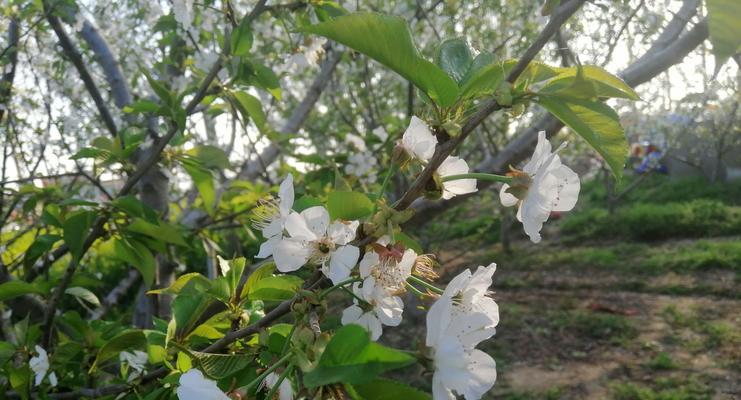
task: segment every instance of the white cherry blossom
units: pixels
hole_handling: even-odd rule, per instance
[[[314,206],[299,213],[291,212],[285,220],[285,228],[289,236],[279,241],[275,246],[273,254],[277,269],[282,272],[289,272],[297,270],[302,266],[308,263],[321,265],[322,271],[335,285],[348,278],[359,257],[359,249],[355,246],[349,244],[355,237],[359,221],[336,221],[330,224],[329,212],[323,206]]]
[[[563,143],[555,152],[551,152],[551,146],[543,130],[538,135],[538,142],[532,157],[524,167],[522,171],[515,171],[509,174],[513,177],[513,183],[503,185],[500,191],[500,201],[504,207],[518,205],[517,219],[522,223],[525,231],[533,243],[538,243],[541,239],[540,230],[552,211],[562,212],[571,210],[576,204],[580,188],[580,183],[578,175],[568,167],[561,164],[560,158],[557,154],[567,143]]]
[[[278,201],[272,200],[263,202],[256,213],[257,219],[255,223],[255,227],[261,230],[263,236],[267,240],[261,244],[260,249],[256,257],[259,258],[266,258],[273,254],[275,245],[280,242],[283,236],[284,226],[293,206],[295,194],[294,195],[293,178],[289,173],[279,186]]]
[[[456,394],[464,396],[466,400],[477,400],[492,387],[496,379],[496,365],[494,360],[487,354],[475,348],[480,342],[489,338],[495,333],[495,328],[499,321],[498,306],[487,294],[496,265],[491,263],[488,267],[480,266],[473,274],[468,270],[463,271],[450,282],[444,292],[428,311],[426,345],[431,348],[435,369],[433,377],[433,400],[456,399]]]
[[[393,249],[389,251],[384,251],[385,254],[382,255],[375,251],[366,252],[359,265],[359,270],[361,278],[367,278],[372,276],[376,280],[376,284],[392,294],[398,294],[404,292],[406,280],[411,276],[414,265],[417,255],[413,250],[409,249],[405,250],[403,254],[395,254]]]
[[[358,300],[354,298],[354,304],[343,311],[341,321],[343,325],[352,324],[357,324],[363,326],[371,335],[372,340],[378,340],[382,333],[382,325],[393,326],[398,326],[402,320],[403,304],[402,300],[398,296],[394,296],[382,287],[377,285],[374,277],[370,276],[363,281],[362,287],[359,282],[354,284],[353,289],[354,294],[367,304],[359,304]]]
[[[496,380],[496,363],[492,357],[478,349],[467,349],[458,341],[451,337],[446,337],[435,350],[434,359],[435,370],[432,384],[433,400],[456,400],[456,394],[461,395],[467,400],[475,400],[479,399],[492,388]]]
[[[447,200],[456,196],[475,192],[477,191],[477,183],[476,179],[457,179],[449,181],[442,182],[442,198]],[[448,156],[441,164],[438,168],[436,173],[442,178],[449,176],[465,174],[469,174],[469,167],[465,160],[454,156]]]
[[[180,376],[179,383],[180,385],[177,389],[177,395],[179,400],[230,400],[213,380],[208,379],[203,376],[202,372],[196,369],[191,369]]]
[[[57,378],[54,372],[48,373],[50,367],[48,356],[46,351],[41,346],[35,345],[35,351],[39,354],[29,359],[29,365],[35,376],[35,385],[38,386],[48,374],[49,382],[53,387],[57,385]]]
[[[415,116],[412,116],[410,123],[402,137],[401,145],[409,154],[423,162],[429,161],[434,154],[435,148],[438,143],[437,139],[430,130],[426,123]]]

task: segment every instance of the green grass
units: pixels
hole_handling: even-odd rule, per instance
[[[664,352],[660,352],[658,355],[648,362],[647,366],[652,369],[657,370],[671,370],[679,368],[677,364],[668,353]]]
[[[703,199],[710,200],[716,200],[729,205],[741,205],[741,181],[711,183],[702,178],[692,178],[674,179],[666,176],[656,175],[647,178],[635,189],[621,199],[619,206],[629,205],[635,203],[651,203],[660,204],[670,202],[683,202]],[[607,193],[604,183],[600,178],[583,183],[579,201],[584,205],[604,208],[607,202]],[[626,176],[617,189],[618,193],[633,182],[636,178],[632,176]]]
[[[611,385],[612,398],[615,400],[710,400],[713,392],[711,388],[695,379],[684,380],[670,379],[665,378],[663,379],[657,379],[654,387],[646,386],[634,383],[616,383]]]
[[[640,263],[642,269],[664,271],[668,270],[682,272],[715,269],[724,269],[741,271],[741,241],[710,241],[704,240],[695,242],[687,246],[682,246],[666,249],[657,249]]]
[[[618,315],[580,311],[567,311],[558,314],[555,318],[554,325],[560,329],[574,333],[576,337],[589,338],[598,341],[603,341],[618,344],[637,336],[638,331],[626,317]]]
[[[729,206],[716,200],[692,200],[694,201],[658,204],[650,203],[638,203],[618,209],[612,216],[606,210],[599,208],[586,209],[567,216],[559,226],[566,242],[577,242],[585,240],[624,239],[639,241],[663,240],[673,238],[711,237],[741,234],[741,207]]]

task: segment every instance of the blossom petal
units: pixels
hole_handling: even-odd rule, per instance
[[[377,300],[375,310],[379,320],[383,325],[392,326],[397,326],[402,322],[403,302],[398,296],[387,296]]]
[[[443,182],[443,199],[449,199],[455,196],[470,193],[478,191],[476,187],[477,181],[474,179],[459,179],[457,180]],[[437,173],[442,177],[455,175],[466,174],[469,172],[469,168],[465,160],[454,156],[448,156],[438,168]]]
[[[336,221],[329,226],[327,230],[327,234],[332,242],[339,245],[345,245],[355,239],[357,229],[360,223],[357,221],[346,222]]]
[[[278,195],[280,200],[279,204],[280,212],[282,216],[287,216],[292,208],[294,201],[294,197],[293,176],[289,173],[280,185]]]
[[[326,234],[330,219],[329,214],[326,208],[322,206],[314,206],[305,210],[300,213],[305,221],[308,228],[316,237],[321,237]]]
[[[538,134],[538,141],[532,157],[526,164],[523,168],[523,172],[533,176],[536,172],[551,154],[551,143],[547,140],[545,131],[540,131]]]
[[[356,322],[360,317],[363,313],[363,310],[356,304],[354,304],[344,309],[342,313],[341,320],[342,325],[347,325]]]
[[[433,398],[435,400],[456,400],[456,397],[451,390],[446,387],[443,382],[441,376],[441,372],[435,372],[433,376],[432,390]]]
[[[380,262],[380,258],[378,254],[374,251],[370,251],[365,253],[362,259],[359,264],[360,277],[364,278],[368,277],[371,273],[373,268],[377,266]]]
[[[427,329],[426,336],[426,346],[431,347],[436,347],[443,336],[451,320],[452,302],[452,297],[443,295],[430,307],[427,313],[426,320],[426,325]]]
[[[283,240],[280,236],[273,236],[261,244],[258,254],[254,257],[259,258],[266,258],[272,255],[274,251],[275,246]]]
[[[230,400],[218,387],[217,383],[204,377],[202,373],[196,369],[190,369],[180,377],[179,383],[180,385],[177,390],[177,395],[180,400]]]
[[[509,189],[510,185],[505,183],[501,188],[499,194],[501,204],[505,207],[509,207],[514,206],[520,201],[513,195],[506,191]]]
[[[325,275],[335,284],[337,284],[349,277],[351,272],[358,260],[359,256],[359,251],[358,247],[351,245],[338,247],[331,255],[329,265],[329,271],[325,271]]]
[[[304,240],[313,241],[319,238],[308,226],[307,222],[302,214],[292,212],[285,218],[284,227],[290,237]]]
[[[552,211],[568,211],[574,208],[577,201],[580,190],[580,182],[578,174],[577,174],[567,166],[562,166],[551,173],[556,177],[558,183],[557,197],[554,201]]]
[[[467,369],[469,373],[469,378],[466,386],[462,393],[466,400],[478,400],[494,386],[497,377],[495,360],[492,357],[480,350],[474,349],[467,356]]]
[[[310,242],[303,240],[288,238],[282,240],[276,244],[273,250],[274,261],[278,270],[282,272],[289,272],[297,270],[308,262],[313,252]]]

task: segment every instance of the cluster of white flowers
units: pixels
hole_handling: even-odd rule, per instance
[[[426,344],[431,350],[435,371],[433,377],[433,396],[435,400],[456,399],[456,394],[463,395],[467,400],[478,399],[492,387],[496,380],[496,363],[487,353],[475,348],[481,341],[491,338],[499,321],[498,305],[487,295],[496,267],[493,263],[486,267],[480,266],[473,275],[469,270],[463,271],[450,282],[443,293],[430,308],[427,315],[427,327]]]
[[[500,202],[506,207],[518,205],[517,219],[522,222],[525,231],[533,242],[538,243],[541,239],[540,230],[552,211],[561,212],[571,210],[576,204],[580,188],[580,181],[578,175],[568,167],[561,164],[560,158],[557,153],[567,145],[563,143],[555,152],[551,152],[551,146],[545,135],[541,130],[538,137],[538,141],[533,155],[522,171],[514,170],[508,174],[513,178],[512,183],[503,185],[500,191]]]
[[[35,376],[35,384],[36,386],[40,385],[45,377],[48,377],[49,383],[54,388],[57,384],[57,378],[54,372],[49,372],[50,366],[47,352],[40,346],[36,345],[35,348],[37,355],[33,357],[29,360],[29,365]]]
[[[274,200],[263,202],[256,213],[257,221],[256,225],[267,240],[261,246],[258,258],[273,256],[277,269],[282,272],[293,272],[308,264],[320,265],[323,273],[335,284],[348,278],[359,257],[359,248],[349,244],[355,237],[359,222],[338,220],[330,223],[329,213],[325,207],[321,206],[310,207],[298,213],[292,210],[294,199],[293,178],[289,174],[280,186],[278,203]]]
[[[427,163],[433,156],[438,143],[437,139],[426,124],[420,119],[415,116],[413,116],[408,127],[404,133],[400,145],[408,155],[423,163]],[[458,179],[450,181],[441,182],[443,199],[449,199],[459,195],[476,192],[477,190],[475,179]],[[440,165],[435,173],[436,181],[440,181],[447,176],[465,174],[469,173],[469,167],[465,160],[454,156],[448,156]]]
[[[411,275],[417,256],[413,250],[409,249],[402,251],[394,247],[382,247],[389,241],[385,237],[380,239],[376,250],[367,252],[361,261],[359,267],[360,277],[363,278],[362,287],[359,282],[354,284],[353,291],[356,297],[354,304],[344,310],[341,321],[343,325],[354,323],[362,326],[369,331],[373,340],[377,340],[382,335],[382,325],[391,326],[397,326],[401,323],[404,304],[399,295],[405,292],[406,281]]]

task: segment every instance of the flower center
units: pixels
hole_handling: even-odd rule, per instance
[[[262,230],[280,216],[280,209],[277,200],[269,196],[268,198],[260,200],[257,207],[252,211],[253,226],[255,229]]]

